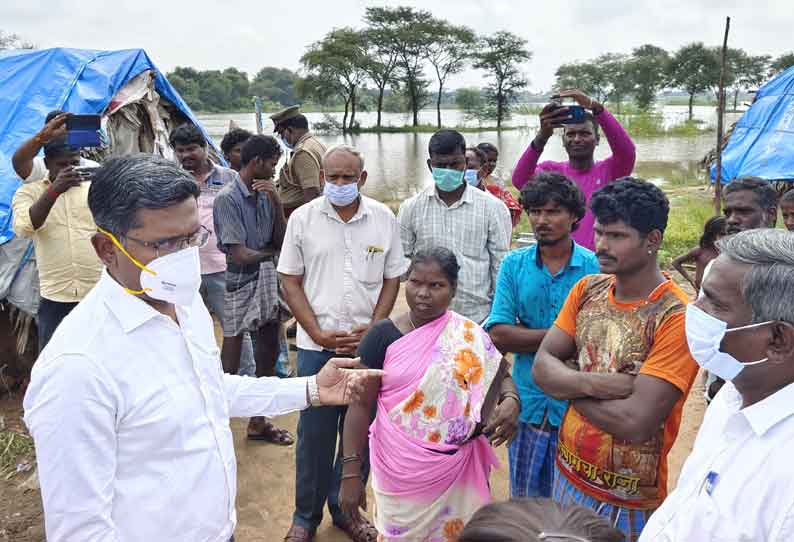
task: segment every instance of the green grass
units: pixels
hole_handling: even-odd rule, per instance
[[[713,128],[704,127],[702,122],[693,120],[676,124],[669,127],[665,127],[662,115],[654,113],[642,113],[621,114],[617,116],[623,126],[632,137],[647,137],[670,136],[690,137],[705,133],[714,132]]]
[[[702,234],[705,222],[714,215],[714,208],[710,193],[691,192],[680,194],[669,194],[671,208],[662,246],[659,253],[659,260],[662,267],[669,268],[671,263],[674,258],[687,252],[697,245]]]
[[[0,478],[9,478],[16,473],[16,467],[18,463],[25,459],[30,459],[34,453],[34,445],[31,437],[17,433],[8,431],[0,431]]]

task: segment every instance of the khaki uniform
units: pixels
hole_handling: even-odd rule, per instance
[[[279,193],[287,214],[304,203],[303,194],[303,189],[316,188],[322,193],[322,183],[320,179],[321,160],[327,148],[310,132],[307,132],[297,143],[287,162],[281,169],[278,180]]]

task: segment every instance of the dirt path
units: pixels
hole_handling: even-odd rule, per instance
[[[245,440],[246,420],[235,419],[231,421],[238,464],[238,494],[237,499],[238,525],[236,536],[237,542],[269,542],[281,539],[289,527],[294,506],[295,458],[295,446],[285,448]],[[0,477],[0,542],[44,542],[43,519],[40,496],[38,490],[19,487],[27,478],[23,473],[8,480]],[[669,486],[674,486],[683,463],[691,449],[704,412],[702,379],[698,378],[690,393],[685,407],[679,436],[669,456]],[[508,497],[509,490],[506,447],[501,447],[496,451],[502,466],[492,474],[491,485],[495,500],[502,500]],[[0,401],[0,415],[5,419],[9,429],[23,431],[19,418],[21,414],[21,396]],[[349,540],[342,532],[334,528],[327,513],[315,539],[319,542],[341,542]],[[292,414],[274,419],[278,425],[295,433],[298,415]],[[401,292],[395,312],[405,311],[404,298]]]

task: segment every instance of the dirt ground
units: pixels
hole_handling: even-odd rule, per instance
[[[268,542],[281,539],[289,527],[294,503],[295,459],[295,446],[283,447],[245,440],[246,420],[236,418],[231,422],[238,465],[238,488],[237,503],[238,523],[236,538],[238,542]],[[44,542],[43,516],[39,490],[31,487],[30,473],[23,473],[7,479],[0,477],[0,542]],[[679,436],[669,456],[669,488],[674,487],[684,461],[691,451],[705,409],[702,380],[699,376],[686,401]],[[17,395],[0,401],[0,416],[4,419],[7,430],[25,432],[21,419],[21,396]],[[496,452],[503,465],[492,473],[491,486],[495,500],[507,499],[509,491],[506,447],[501,447]],[[349,540],[342,532],[334,528],[327,514],[316,536],[317,542],[340,542]],[[298,415],[292,414],[273,419],[278,425],[295,433]],[[402,292],[394,312],[399,313],[406,309]]]

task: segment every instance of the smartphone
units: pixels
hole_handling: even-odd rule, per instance
[[[78,166],[73,169],[83,178],[88,179],[93,176],[94,172],[100,167],[98,166]]]
[[[96,147],[100,146],[100,137],[99,132],[101,124],[101,115],[71,115],[66,119],[67,139],[67,144],[74,147]]]
[[[551,112],[564,107],[567,108],[570,118],[560,121],[560,124],[578,124],[585,121],[585,111],[584,107],[577,105],[560,104],[559,102],[552,102],[556,104],[548,111]]]

